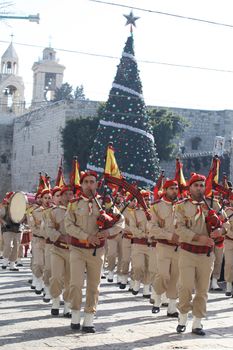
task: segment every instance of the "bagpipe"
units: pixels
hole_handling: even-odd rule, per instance
[[[224,220],[221,219],[221,212],[222,208],[219,209],[218,212],[212,208],[213,204],[209,205],[209,204],[204,196],[202,199],[204,199],[203,200],[208,209],[208,214],[205,219],[208,233],[210,234],[217,229],[223,227]],[[223,247],[224,237],[222,236],[214,239],[213,238],[216,247],[218,248],[222,248]],[[210,250],[207,255],[209,256],[210,254]]]
[[[151,215],[144,199],[139,188],[135,185],[128,183],[125,178],[118,178],[105,174],[105,176],[104,178],[107,185],[110,184],[117,186],[120,189],[124,189],[125,193],[128,192],[131,194],[132,198],[131,200],[134,198],[136,198],[139,205],[141,205],[142,209],[143,209],[145,214],[148,221],[151,220]]]
[[[109,229],[115,225],[121,218],[121,213],[123,212],[115,214],[111,213],[109,213],[107,214],[105,210],[103,208],[98,199],[92,191],[91,193],[93,198],[96,204],[99,209],[100,214],[98,217],[96,222],[99,229],[99,232]],[[98,248],[95,248],[93,254],[93,256],[96,256],[96,249]]]
[[[136,198],[138,202],[144,210],[147,220],[151,220],[151,215],[149,212],[148,208],[142,195],[139,188],[129,183],[123,178],[120,179],[106,175],[105,176],[105,180],[106,184],[104,187],[103,202],[102,206],[99,201],[93,193],[91,193],[93,198],[99,209],[100,213],[99,217],[97,219],[97,225],[99,228],[99,232],[106,230],[114,226],[121,218],[123,213],[133,199]],[[104,210],[105,204],[106,192],[106,188],[109,183],[117,186],[121,191],[123,188],[125,193],[129,192],[130,196],[129,200],[125,203],[124,207],[117,214],[110,211],[107,213],[105,209]],[[96,247],[92,255],[96,256]],[[115,199],[112,205],[112,209],[115,204]]]

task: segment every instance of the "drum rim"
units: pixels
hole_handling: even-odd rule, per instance
[[[8,213],[9,211],[9,216],[12,222],[16,224],[20,224],[24,220],[26,212],[27,198],[24,192],[20,191],[16,191],[12,196],[9,202],[9,208]],[[21,194],[22,196],[25,200],[25,211],[23,216],[22,219],[18,220],[17,221],[12,218],[11,207],[11,203],[13,199],[17,194]]]

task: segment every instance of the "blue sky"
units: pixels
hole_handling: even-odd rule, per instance
[[[137,27],[134,31],[136,57],[139,62],[140,75],[142,80],[145,102],[151,105],[205,109],[233,109],[233,73],[227,73],[169,66],[150,63],[144,63],[139,61],[152,61],[214,68],[233,71],[233,28],[213,25],[146,12],[134,10],[134,14],[141,17],[137,22]],[[129,27],[125,27],[125,19],[122,14],[129,14],[130,9],[100,4],[85,0],[16,0],[10,10],[12,14],[23,15],[40,13],[41,20],[39,24],[21,20],[0,21],[0,52],[4,52],[8,44],[1,41],[9,41],[13,32],[15,47],[19,57],[19,74],[24,78],[26,101],[30,104],[32,89],[32,64],[42,55],[42,48],[20,46],[16,43],[25,43],[31,45],[48,46],[50,39],[52,47],[63,49],[80,51],[120,57],[129,32]],[[83,84],[87,98],[93,100],[106,100],[114,77],[119,59],[110,59],[65,52],[57,49],[57,59],[66,66],[64,81],[74,86]],[[206,19],[233,25],[233,0],[227,0],[122,0],[108,0],[111,2],[153,10]]]

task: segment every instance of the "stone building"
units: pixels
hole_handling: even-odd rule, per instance
[[[34,63],[32,67],[33,73],[33,89],[32,104],[32,108],[39,108],[43,104],[49,101],[53,100],[54,96],[55,89],[61,86],[63,82],[63,75],[65,68],[63,65],[59,64],[56,58],[56,53],[54,49],[50,47],[43,49],[43,54],[42,59]]]
[[[0,114],[12,113],[15,115],[19,115],[23,113],[25,108],[24,95],[24,86],[22,78],[18,75],[19,67],[19,61],[18,56],[14,48],[12,42],[2,56],[1,61],[0,86]]]
[[[51,48],[44,49],[42,59],[33,64],[33,92],[32,105],[29,111],[24,111],[24,91],[22,78],[18,77],[18,58],[12,42],[2,57],[0,80],[2,95],[0,99],[0,198],[6,191],[13,190],[34,191],[38,182],[38,171],[46,171],[54,180],[63,150],[61,140],[61,131],[69,120],[96,116],[99,102],[86,100],[82,101],[67,101],[51,102],[56,87],[61,86],[65,67],[57,62],[55,51]],[[208,111],[178,108],[165,108],[170,111],[185,117],[189,124],[184,133],[175,141],[177,145],[177,152],[183,161],[185,174],[187,178],[191,171],[208,172],[212,156],[215,136],[223,136],[225,140],[225,150],[222,161],[223,168],[233,179],[233,153],[232,149],[233,111],[229,110],[215,111]],[[165,169],[166,176],[173,177],[175,170],[175,160],[168,162],[161,162],[161,168]]]
[[[12,188],[16,190],[35,191],[35,186],[38,182],[38,171],[45,171],[50,175],[52,180],[56,177],[57,171],[63,152],[61,141],[61,131],[65,126],[66,122],[72,119],[83,118],[90,116],[95,116],[99,103],[94,101],[59,101],[29,112],[14,120],[12,159],[11,167],[12,175]]]

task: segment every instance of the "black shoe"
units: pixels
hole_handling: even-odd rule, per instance
[[[0,256],[0,259],[3,259],[3,256]]]
[[[59,314],[59,309],[51,309],[51,315],[54,316],[58,316]]]
[[[71,329],[74,330],[80,330],[80,323],[77,324],[71,323]]]
[[[231,292],[225,292],[225,295],[231,297],[232,296],[233,297]]]
[[[29,279],[27,282],[30,284],[32,284],[32,279]]]
[[[213,291],[222,291],[222,288],[218,287],[219,288],[213,288],[215,289],[212,288]]]
[[[129,288],[128,291],[131,292],[134,290],[131,288]]]
[[[2,268],[4,270],[8,267],[3,265]]]
[[[88,326],[83,326],[82,329],[83,332],[88,333],[95,333],[96,331],[95,327],[93,326],[89,327],[91,326],[86,327]]]
[[[150,294],[146,295],[143,294],[143,298],[150,299]]]
[[[49,303],[51,299],[47,298],[44,297],[43,300],[44,301],[42,302]]]
[[[119,287],[121,289],[125,289],[126,288],[126,284],[121,283]]]
[[[103,275],[102,274],[101,279],[106,279],[106,277],[107,276]]]
[[[140,291],[136,291],[132,289],[132,293],[133,295],[137,295],[139,292]]]
[[[33,285],[32,284],[30,288],[33,290],[35,290],[36,287]]]
[[[21,263],[17,263],[16,266],[19,267],[23,267],[23,264]]]
[[[63,317],[67,318],[71,318],[72,317],[71,312],[66,312],[68,313],[64,313],[63,316]]]
[[[177,333],[182,333],[186,331],[186,325],[178,325],[176,329]]]
[[[168,303],[162,303],[161,306],[164,307],[168,307]]]
[[[19,271],[19,269],[15,267],[14,268],[10,268],[10,271]]]
[[[113,281],[113,279],[107,279],[108,282],[112,283]]]
[[[60,303],[61,306],[64,306],[64,300],[61,300]]]
[[[204,336],[206,334],[204,330],[201,328],[194,328],[196,329],[192,329],[192,333],[193,333],[200,336]]]
[[[38,296],[39,295],[42,293],[42,290],[36,290],[35,288],[35,292]]]
[[[153,306],[152,309],[152,313],[154,313],[155,314],[160,312],[160,307]]]
[[[170,317],[174,318],[178,318],[179,314],[178,312],[173,312],[175,313],[167,313],[167,316]]]

